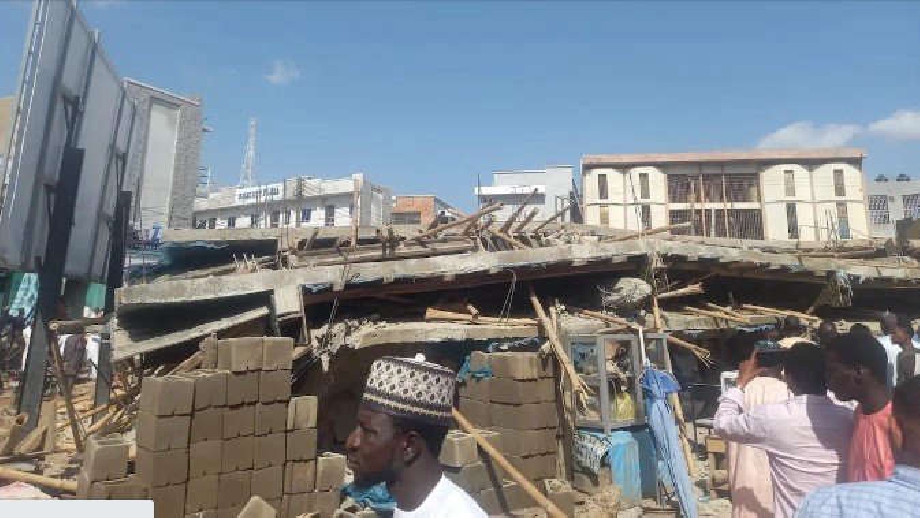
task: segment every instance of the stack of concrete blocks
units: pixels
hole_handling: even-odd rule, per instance
[[[144,380],[139,400],[138,418],[136,424],[136,476],[148,487],[150,498],[154,501],[156,518],[182,518],[185,514],[185,503],[189,469],[189,442],[195,383],[192,378],[179,376],[148,377]]]
[[[120,436],[115,435],[106,437],[90,436],[86,442],[82,466],[77,478],[77,499],[84,499],[121,500],[148,499],[148,492],[146,486],[136,475],[127,475],[128,466],[129,444]]]
[[[286,420],[287,440],[287,451],[284,469],[284,478],[282,508],[282,515],[292,518],[309,513],[314,513],[321,518],[331,518],[340,504],[340,490],[344,483],[346,460],[344,456],[332,453],[317,455],[317,420],[318,402],[316,397],[309,396],[291,398],[287,408]]]
[[[222,468],[224,417],[227,407],[227,393],[229,373],[225,371],[207,369],[193,372],[183,376],[194,382],[193,411],[191,419],[189,457],[189,480],[185,505],[185,514],[201,513],[205,516],[211,517],[216,516],[219,503],[219,480]]]
[[[537,353],[521,352],[506,352],[492,353],[472,352],[470,362],[472,371],[491,371],[493,377],[478,379],[472,378],[460,385],[459,409],[475,426],[487,429],[482,432],[489,442],[524,476],[539,488],[543,487],[542,481],[556,477],[559,427],[554,370],[552,361],[541,359]],[[498,488],[493,477],[489,487],[480,490],[478,495],[470,491],[484,509],[490,514],[524,512],[533,505],[532,499],[493,463],[490,467],[486,461],[487,471],[497,472],[503,478]]]
[[[444,439],[439,459],[446,476],[478,501],[489,514],[500,514],[504,508],[501,499],[510,499],[508,507],[512,509],[524,504],[516,493],[517,485],[506,481],[502,470],[488,456],[485,452],[480,450],[473,436],[457,430],[451,430]],[[501,443],[499,434],[486,430],[477,431],[492,445],[498,448]],[[507,496],[504,489],[508,490]]]

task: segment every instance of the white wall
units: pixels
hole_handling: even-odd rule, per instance
[[[140,207],[143,228],[150,228],[155,224],[160,224],[163,228],[167,228],[174,171],[174,166],[178,133],[179,111],[177,107],[152,99],[150,104],[149,125],[141,183]]]

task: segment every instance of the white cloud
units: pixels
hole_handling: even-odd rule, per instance
[[[903,140],[920,140],[920,111],[915,111],[904,109],[896,111],[887,118],[879,120],[870,124],[868,128],[871,133],[894,139]]]
[[[286,85],[291,83],[300,78],[301,72],[295,63],[291,60],[275,59],[272,63],[272,70],[270,74],[264,76],[269,83],[275,85]]]
[[[761,139],[757,146],[759,148],[817,148],[838,147],[847,145],[862,129],[858,124],[830,124],[816,125],[811,121],[798,121],[781,128]]]

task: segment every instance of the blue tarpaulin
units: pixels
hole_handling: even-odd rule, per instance
[[[396,505],[395,501],[387,490],[385,483],[381,483],[367,488],[359,488],[353,483],[346,485],[343,489],[343,493],[354,500],[355,502],[364,507],[369,507],[379,514],[392,514],[395,509]]]
[[[688,473],[680,442],[678,431],[672,411],[667,401],[668,394],[679,392],[680,386],[671,374],[651,368],[645,368],[642,378],[642,384],[648,421],[662,464],[663,470],[660,474],[663,478],[667,477],[673,484],[682,513],[685,518],[694,518],[698,516],[695,496],[692,482]]]
[[[575,454],[578,464],[597,474],[605,462],[609,466],[614,484],[620,488],[622,501],[631,504],[640,505],[642,498],[642,485],[638,443],[629,431],[615,431],[608,434],[590,430],[578,429],[575,439]]]

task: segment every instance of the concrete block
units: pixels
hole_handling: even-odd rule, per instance
[[[239,513],[238,518],[276,518],[277,513],[276,509],[269,504],[262,498],[257,495],[253,495]]]
[[[537,379],[541,377],[552,377],[546,375],[540,359],[537,353],[517,352],[498,352],[489,354],[489,360],[493,375],[498,378],[505,378],[522,380]]]
[[[528,404],[555,401],[556,395],[554,382],[553,378],[541,378],[533,380],[517,380],[505,378],[492,378],[489,390],[490,401],[508,404]]]
[[[225,473],[242,470],[248,470],[252,469],[254,462],[254,439],[253,435],[224,440],[223,443],[221,457],[221,472]]]
[[[492,424],[490,407],[490,403],[464,398],[459,398],[458,409],[460,413],[470,421],[470,423],[479,428],[484,428],[488,427]]]
[[[315,488],[316,462],[312,460],[310,461],[286,462],[284,469],[284,485],[283,489],[284,493],[289,494],[312,492]]]
[[[543,454],[541,455],[534,455],[525,457],[521,457],[521,463],[519,469],[524,476],[531,480],[541,480],[556,477],[556,470],[557,458],[555,454]]]
[[[293,357],[294,341],[292,338],[282,337],[265,337],[263,340],[263,355],[262,368],[267,371],[272,370],[291,370]]]
[[[227,406],[236,406],[242,404],[249,404],[257,402],[259,398],[259,372],[244,372],[240,373],[233,373],[228,376],[227,383]]]
[[[138,478],[151,487],[157,487],[185,483],[188,479],[188,472],[189,450],[177,450],[151,451],[139,447],[136,454],[135,467]]]
[[[314,512],[319,514],[320,518],[332,518],[340,503],[340,492],[337,487],[335,491],[319,491],[312,493],[308,493],[308,508]]]
[[[301,461],[312,460],[316,458],[317,440],[317,429],[306,429],[304,430],[296,430],[287,432],[286,449],[286,461]]]
[[[218,479],[218,509],[226,509],[244,505],[249,498],[251,493],[251,471],[248,470],[244,471],[237,471],[221,474]]]
[[[317,396],[300,396],[291,398],[288,407],[287,422],[286,424],[287,430],[294,430],[316,428],[317,424],[318,400]]]
[[[222,370],[227,370],[235,373],[239,372],[254,371],[258,371],[262,369],[262,360],[263,354],[262,337],[242,337],[240,338],[232,338],[220,340],[218,344],[218,368]]]
[[[489,442],[490,445],[497,449],[500,453],[504,454],[508,453],[505,444],[503,429],[492,427],[487,429],[481,429],[477,430],[482,438]]]
[[[193,444],[197,442],[219,439],[223,439],[223,419],[225,412],[225,408],[221,407],[211,407],[200,410],[196,410],[191,419],[190,443]]]
[[[297,494],[287,494],[283,495],[281,504],[283,516],[287,518],[296,518],[313,510],[308,507],[311,502],[309,496],[312,493],[299,493]]]
[[[506,510],[503,502],[507,504],[507,509],[511,511],[528,507],[531,501],[530,497],[514,482],[506,482],[499,488],[490,488],[482,491],[477,500],[485,512],[490,515],[496,515],[501,514]]]
[[[256,436],[254,439],[254,445],[253,468],[258,469],[274,466],[281,468],[284,464],[286,457],[286,437],[284,432],[262,436]]]
[[[184,517],[186,489],[186,484],[178,484],[158,487],[154,487],[150,489],[150,498],[154,503],[154,516],[157,518],[180,518]]]
[[[228,371],[208,370],[193,371],[195,385],[193,406],[196,411],[207,408],[222,407],[227,405],[227,390],[229,374]]]
[[[82,471],[77,476],[77,499],[108,500],[144,500],[149,498],[149,490],[147,485],[134,474],[120,479],[100,481],[91,481],[86,472]]]
[[[251,495],[262,497],[265,501],[282,497],[284,468],[281,465],[260,469],[256,469],[252,471],[251,486]]]
[[[544,492],[549,500],[553,502],[566,516],[574,516],[576,501],[576,497],[575,493],[568,484],[556,479],[544,480]]]
[[[157,416],[186,415],[190,414],[193,406],[194,381],[187,377],[169,375],[160,377],[150,377],[144,378],[141,393],[139,399],[139,413],[146,413]]]
[[[457,468],[479,461],[478,448],[476,442],[472,435],[457,431],[451,431],[446,436],[443,442],[439,460],[442,465]]]
[[[288,404],[284,403],[274,403],[264,404],[260,403],[256,405],[255,416],[255,435],[264,435],[272,433],[284,433],[286,430],[286,426],[288,410]]]
[[[282,497],[277,497],[279,498],[269,499],[265,500],[267,504],[275,510],[279,517],[282,517],[283,508],[282,507]]]
[[[216,369],[218,364],[218,339],[214,336],[209,336],[200,342],[199,349],[202,353],[202,358],[201,369]]]
[[[339,454],[326,452],[316,458],[316,466],[317,470],[316,477],[316,487],[317,491],[328,491],[332,490],[339,491],[344,483],[344,479],[346,463],[346,456]]]
[[[490,361],[491,355],[488,353],[480,351],[473,351],[470,355],[470,366],[471,370],[475,371],[479,371],[487,369],[491,369],[491,365]]]
[[[574,471],[572,485],[576,490],[589,495],[593,495],[599,492],[607,490],[613,486],[612,475],[609,469],[602,469],[596,474],[580,471]]]
[[[166,417],[160,417],[151,413],[139,412],[135,424],[137,445],[148,450],[159,451],[170,449],[183,449],[188,447],[190,431],[190,415]]]
[[[490,407],[490,414],[492,425],[513,430],[530,430],[558,427],[558,418],[556,405],[552,403],[544,403],[520,405],[511,405],[492,403]]]
[[[273,371],[261,371],[259,374],[259,401],[263,403],[282,402],[288,402],[291,395],[291,370],[275,370]]]
[[[122,479],[126,478],[129,450],[129,444],[119,436],[110,436],[104,437],[90,436],[86,442],[82,470],[92,482],[108,480]]]
[[[529,456],[550,453],[555,453],[557,450],[557,428],[548,428],[532,430],[522,430],[502,429],[498,429],[504,436],[515,437],[506,447],[506,453],[510,455],[523,456]]]
[[[218,506],[219,475],[207,475],[207,476],[190,479],[188,483],[185,507],[185,513],[193,513],[205,510],[216,510]]]
[[[189,478],[197,478],[209,475],[216,475],[222,472],[222,456],[223,440],[209,440],[191,444],[189,451]]]
[[[459,385],[459,397],[485,402],[490,401],[490,389],[492,378],[478,378],[472,377]]]
[[[228,407],[224,413],[223,418],[223,438],[228,439],[243,436],[250,436],[254,434],[255,428],[255,405],[249,405],[245,404],[234,407]]]

